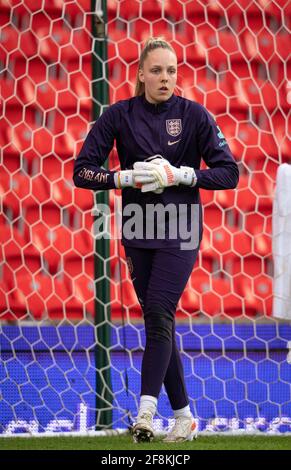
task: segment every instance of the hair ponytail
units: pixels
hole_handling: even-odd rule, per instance
[[[150,52],[159,48],[166,49],[167,49],[176,54],[175,51],[171,45],[161,37],[150,37],[146,42],[140,56],[139,61],[136,80],[135,92],[135,96],[139,96],[143,94],[145,90],[144,83],[140,81],[139,76],[139,70],[143,67],[145,59],[146,59],[149,53]]]

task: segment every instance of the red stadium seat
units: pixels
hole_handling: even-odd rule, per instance
[[[259,112],[261,108],[266,109],[270,111],[270,114],[275,109],[280,107],[280,100],[281,98],[279,93],[271,82],[256,78],[255,80],[250,79],[246,80],[241,80],[237,82],[235,86],[238,100],[242,105],[245,104],[248,106],[252,106],[255,112]]]
[[[7,280],[10,291],[8,297],[10,304],[10,310],[17,318],[22,317],[24,320],[26,316],[31,319],[31,315],[36,319],[44,319],[50,317],[64,317],[64,302],[68,295],[68,291],[63,282],[55,278],[41,274],[32,275],[26,267],[20,268],[13,275],[7,276]]]
[[[108,61],[108,68],[110,83],[113,88],[113,89],[119,86],[127,81],[127,70],[126,65],[122,62],[121,58],[115,58],[113,59]],[[135,83],[136,71],[136,69],[134,75],[132,82],[133,83]],[[132,67],[131,65],[130,70]],[[129,80],[131,81],[130,77]]]
[[[12,140],[15,146],[18,150],[22,152],[32,148],[32,129],[31,125],[32,124],[28,125],[24,123],[21,123],[13,128],[10,132],[10,137]]]
[[[228,110],[227,109],[229,98],[232,94],[231,83],[226,73],[223,78],[221,73],[219,76],[205,67],[203,67],[196,71],[195,86],[194,81],[189,74],[182,78],[182,89],[185,90],[184,96],[197,101],[215,114],[224,113]]]
[[[9,288],[7,284],[4,280],[0,279],[0,321],[7,319],[6,317],[9,312],[8,297],[7,295],[9,291]]]
[[[8,321],[11,323],[21,320],[25,319],[26,313],[26,308],[24,304],[18,302],[17,297],[9,284],[5,281],[0,280],[0,322]]]
[[[36,223],[41,220],[50,227],[54,227],[60,225],[61,221],[61,211],[58,205],[51,200],[40,205],[32,196],[28,196],[23,202],[22,207],[22,212],[24,219],[27,223],[32,225]]]
[[[115,19],[108,22],[108,37],[109,41],[116,42],[117,42],[128,37],[127,34],[128,36],[127,23],[121,18],[119,17]]]
[[[258,313],[259,313],[265,316],[272,316],[273,292],[273,282],[271,276],[262,275],[257,277],[254,283],[254,295],[256,296],[258,304]]]
[[[93,253],[94,249],[94,239],[91,233],[87,230],[82,229],[72,233],[73,239],[73,248],[76,253],[81,255],[82,256],[87,256]]]
[[[257,276],[263,274],[267,271],[267,262],[263,258],[256,255],[252,253],[248,253],[247,255],[243,256],[237,256],[231,255],[225,258],[225,264],[224,268],[227,273],[233,276],[241,274],[244,274],[252,278],[252,277]]]
[[[253,279],[250,277],[243,274],[239,274],[239,275],[233,277],[234,281],[234,289],[237,294],[242,297],[243,301],[243,313],[248,316],[252,317],[256,315],[258,310],[258,305],[257,300],[254,295],[253,288]]]
[[[117,4],[120,3],[116,0],[108,0],[107,3],[107,9],[108,21],[110,21],[116,17],[117,13]]]
[[[177,22],[181,20],[184,20],[183,4],[177,0],[166,0],[162,3],[164,4],[164,9],[165,17],[171,22]]]
[[[193,25],[187,22],[184,21],[174,25],[174,38],[177,43],[182,45],[186,47],[187,46],[192,45],[196,42],[195,37],[195,30],[193,27]],[[190,59],[191,57],[191,53],[187,55],[189,55]]]
[[[162,16],[162,7],[161,3],[157,0],[143,0],[141,8],[141,16],[146,19],[152,21],[160,19]]]
[[[239,183],[236,189],[235,196],[235,206],[240,210],[245,212],[249,212],[254,211],[256,206],[257,200],[257,194],[250,187],[250,181],[251,179],[249,175],[240,175]]]
[[[244,39],[246,47],[246,53],[249,59],[255,58],[259,60],[269,61],[270,59],[275,60],[280,60],[287,61],[289,53],[288,48],[285,43],[288,43],[289,37],[288,33],[279,32],[275,34],[266,29],[264,29],[253,35],[251,32],[247,31]]]
[[[15,27],[11,24],[3,26],[1,33],[1,37],[0,58],[5,62],[7,55],[13,53],[13,57],[15,61],[15,59],[24,57],[28,59],[37,55],[38,49],[38,44],[37,39],[33,33],[30,30],[22,31]]]
[[[130,36],[132,39],[141,43],[147,38],[151,36],[151,24],[143,18],[138,16],[134,18],[136,19],[132,19],[129,25]]]
[[[193,88],[195,84],[195,73],[194,69],[195,68],[190,65],[182,63],[178,65],[177,80],[177,87],[180,95],[185,96],[186,92],[186,90],[191,93]]]
[[[217,257],[222,256],[229,253],[231,251],[232,247],[232,241],[233,237],[231,232],[229,228],[224,226],[225,227],[221,227],[215,228],[211,231],[210,236],[210,245],[216,254]]]
[[[223,315],[238,316],[242,314],[242,302],[238,295],[237,295],[232,292],[231,283],[226,279],[216,278],[212,277],[209,283],[209,278],[205,277],[201,277],[195,281],[195,288],[199,294],[200,302],[200,310],[205,314],[213,316],[214,315]]]
[[[84,210],[84,211],[92,209],[94,204],[93,197],[93,192],[85,189],[75,187],[72,178],[72,171],[67,171],[65,175],[53,174],[50,175],[51,187],[51,196],[54,201],[62,207],[71,206],[72,204]]]
[[[84,140],[88,133],[88,124],[85,120],[80,117],[70,117],[66,123],[64,132],[59,135],[55,137],[55,143],[54,147],[55,153],[59,158],[65,159],[69,157],[72,158],[76,156],[80,151],[83,144]]]
[[[9,102],[9,106],[13,107],[17,106],[21,106],[21,102],[17,96],[15,92],[15,80],[11,74],[5,74],[3,72],[0,80],[1,94],[1,99],[5,102]]]
[[[64,271],[70,278],[78,276],[82,274],[86,274],[93,279],[94,273],[94,254],[90,253],[84,257],[72,250],[63,255],[63,267]]]
[[[290,119],[286,119],[286,118],[281,112],[273,115],[272,118],[272,130],[276,139],[276,143],[278,148],[278,154],[284,159],[289,159],[290,157],[291,148],[290,139],[287,135],[290,135]]]
[[[41,256],[39,252],[35,246],[30,243],[27,239],[25,239],[17,228],[6,225],[1,225],[0,240],[2,248],[3,261],[14,270],[15,270],[22,266],[26,265],[28,269],[32,272],[38,271],[41,267]]]
[[[63,3],[59,0],[23,0],[21,3],[23,7],[25,6],[27,12],[27,10],[33,12],[38,11],[42,8],[49,14],[55,13],[56,15],[61,16]],[[10,0],[9,3],[12,7],[18,6],[19,2],[18,0]],[[87,5],[87,0],[78,0],[78,4],[81,6],[83,2],[83,5]],[[5,7],[6,2],[5,1],[3,7]],[[2,4],[1,7],[2,9]]]
[[[112,87],[110,87],[110,102],[114,103],[120,100],[123,100],[128,99],[134,96],[134,90],[133,86],[128,83],[126,83],[121,86],[120,86],[116,89]]]
[[[18,50],[19,32],[16,28],[11,25],[5,25],[1,30],[1,38],[0,57],[1,61],[5,62],[8,54],[12,52],[17,52]]]
[[[216,2],[211,2],[205,3],[198,0],[193,0],[190,2],[185,2],[184,8],[185,8],[187,20],[195,25],[202,25],[208,22],[209,23],[218,28],[222,10]],[[167,2],[170,9],[171,2],[170,0]],[[179,10],[176,11],[179,12]],[[175,13],[172,14],[175,15]]]
[[[91,209],[87,210],[81,209],[75,205],[71,205],[62,210],[63,215],[62,219],[64,225],[68,227],[73,231],[77,233],[80,230],[86,230],[91,238],[92,238],[94,226],[94,214]]]
[[[208,190],[200,189],[200,195],[203,207],[210,206],[214,204],[215,204],[215,192],[210,190]]]
[[[234,276],[234,285],[238,293],[243,297],[244,307],[244,313],[251,316],[258,315],[270,316],[272,313],[272,281],[271,277],[263,274],[254,278],[244,275]]]
[[[272,202],[274,195],[274,181],[269,175],[262,171],[260,172],[254,172],[251,176],[249,183],[249,187],[251,191],[253,191],[256,196],[257,200],[256,205],[256,209],[258,212],[271,213],[272,207]]]
[[[25,167],[26,163],[24,158],[23,161],[23,165],[22,163],[20,153],[13,144],[7,144],[4,149],[0,142],[0,145],[2,149],[3,161],[3,165],[9,172],[10,173],[14,173],[18,171],[19,171],[22,166]]]
[[[119,14],[120,18],[127,20],[127,21],[132,20],[138,17],[139,17],[140,6],[140,2],[137,0],[126,0],[128,1],[118,2],[109,2],[108,4],[108,8],[112,3],[112,9],[114,6],[114,11],[116,11],[116,6],[118,6],[113,4],[115,3],[119,3]]]
[[[259,211],[253,211],[244,215],[244,230],[248,233],[252,235],[258,236],[258,234],[265,234],[270,235],[272,232],[272,214],[269,208],[266,212],[262,211],[258,212]]]
[[[207,205],[207,207],[204,207],[204,221],[205,225],[209,228],[213,228],[222,226],[223,222],[223,211],[215,204],[211,205]]]
[[[249,13],[255,14],[258,10],[254,2],[247,0],[236,0],[235,3],[239,9],[242,13],[245,9]],[[214,4],[210,6],[214,9],[220,9],[221,6],[223,9],[227,9],[233,5],[233,0],[221,0],[218,2],[210,2]]]
[[[91,49],[91,38],[88,32],[82,28],[75,29],[68,27],[68,23],[63,21],[62,19],[56,19],[52,25],[51,32],[48,32],[46,27],[40,28],[38,29],[39,43],[40,49],[39,47],[40,56],[50,62],[62,61],[78,62],[80,58],[80,55],[88,53]]]
[[[219,206],[221,207],[229,210],[234,207],[235,201],[235,191],[229,190],[221,190],[214,192],[214,202]]]
[[[291,94],[291,85],[290,81],[287,81],[285,80],[282,85],[280,91],[280,95],[281,109],[286,110],[286,114],[288,113],[290,106],[290,102],[291,102],[290,98]]]
[[[78,98],[68,88],[68,84],[67,80],[52,80],[52,79],[48,82],[43,83],[37,87],[36,92],[36,102],[41,108],[45,110],[52,109],[56,107],[63,110],[67,110],[69,109],[76,112],[78,104]]]
[[[30,193],[35,200],[37,202],[41,204],[44,203],[49,203],[50,199],[51,199],[50,186],[49,182],[47,178],[41,174],[38,174],[30,178],[31,184],[31,193]]]
[[[72,180],[65,178],[61,175],[55,174],[50,175],[51,183],[51,191],[52,189],[51,195],[53,200],[62,207],[68,206],[73,203],[73,193],[74,189]]]
[[[277,60],[277,56],[281,62],[282,61],[289,63],[288,62],[288,60],[290,55],[286,46],[286,43],[288,43],[290,36],[287,30],[284,33],[280,32],[275,35],[275,46],[276,54],[274,58],[275,59]],[[289,19],[290,22],[290,16],[286,18],[288,22]],[[291,7],[290,9],[290,15],[291,13]]]
[[[254,237],[254,252],[256,255],[265,257],[267,256],[271,256],[272,252],[272,240],[271,235],[259,233],[257,235],[255,232]]]
[[[177,307],[177,317],[179,318],[186,317],[186,318],[190,315],[197,314],[200,308],[199,297],[198,293],[194,291],[195,290],[189,287],[184,290],[184,291]]]
[[[137,42],[132,40],[132,39],[127,37],[127,38],[120,40],[117,44],[118,56],[122,58],[126,63],[131,63],[137,60],[139,52],[138,51],[138,46]]]
[[[28,197],[31,192],[31,183],[30,179],[27,174],[26,174],[21,171],[19,171],[12,176],[8,174],[6,169],[4,167],[0,167],[1,182],[0,185],[0,193],[3,199],[3,204],[5,211],[10,210],[13,215],[13,219],[19,216],[22,202]]]
[[[93,318],[94,314],[94,303],[96,298],[95,293],[94,282],[92,278],[86,274],[82,274],[77,277],[71,278],[66,276],[66,286],[69,294],[65,302],[66,313],[67,312],[66,316],[70,318],[76,318],[83,319],[88,312]]]
[[[240,45],[236,36],[231,31],[217,31],[210,25],[197,26],[197,39],[201,49],[200,55],[204,56],[206,54],[210,65],[213,67],[226,70],[229,69],[228,61],[237,62],[242,60],[242,55],[240,51]]]
[[[219,226],[221,227],[214,228],[209,231],[205,229],[201,245],[202,265],[203,268],[210,272],[217,270],[225,269],[228,270],[228,266],[233,264],[233,261],[240,257],[241,259],[252,251],[252,239],[250,235],[234,226]]]
[[[181,68],[184,64],[182,63],[186,60],[189,65],[195,68],[201,67],[206,65],[206,52],[199,43],[197,45],[196,40],[189,44],[184,46],[180,38],[177,38],[177,41],[181,42],[182,46],[181,44],[179,51],[180,53],[180,57],[178,57],[178,65],[181,65]],[[191,77],[187,77],[183,78],[183,83],[188,83],[188,86],[194,85],[193,84]],[[184,54],[184,50],[185,52],[186,56],[183,60]],[[184,48],[183,50],[182,45]]]
[[[39,156],[43,156],[50,155],[53,151],[53,137],[52,133],[48,130],[44,128],[38,128],[40,129],[36,129],[33,133],[33,137],[32,141],[33,145],[33,149],[36,151]]]
[[[251,254],[247,256],[245,256],[242,260],[243,272],[249,276],[255,277],[264,273],[264,260],[260,257]]]
[[[259,0],[259,2],[263,9],[268,13],[273,15],[277,15],[281,16],[281,11],[285,12],[288,7],[290,7],[290,5],[289,0],[278,0],[274,1],[266,0]]]
[[[91,111],[92,104],[92,100],[91,81],[83,72],[72,72],[69,77],[69,87],[70,89],[78,99],[79,106],[83,109],[88,109]]]
[[[259,60],[269,61],[273,54],[275,50],[274,43],[274,35],[267,29],[261,29],[263,30],[254,32],[250,30],[245,31],[244,36],[245,53],[249,60],[250,59],[256,58]]]
[[[157,21],[155,21],[152,25],[153,36],[156,37],[162,37],[167,41],[171,42],[174,38],[174,29],[172,24],[170,23],[165,19],[162,18]],[[142,42],[146,40],[148,38],[145,36],[143,37],[142,38]]]
[[[28,177],[29,176],[21,171],[15,172],[11,178],[7,177],[5,181],[3,178],[3,185],[0,183],[0,192],[3,198],[4,207],[11,209],[16,218],[20,213],[21,207],[26,205],[29,198],[36,204],[39,203],[43,203],[49,201],[50,195],[49,184],[45,177],[38,175],[32,178]],[[7,170],[6,171],[3,166],[0,170],[1,177],[5,175]]]
[[[88,0],[78,0],[78,2],[69,2],[64,4],[58,0],[54,0],[52,3],[50,0],[46,0],[45,9],[53,9],[50,15],[51,17],[53,13],[56,17],[60,17],[63,14],[65,18],[67,18],[69,23],[76,28],[79,27],[86,26],[87,29],[90,30],[91,24],[91,15],[87,13],[90,11],[90,4],[88,4]]]
[[[0,120],[0,142],[1,148],[6,147],[11,141],[10,136],[10,132],[11,126],[7,120],[8,119],[2,118]]]
[[[62,268],[63,255],[67,253],[72,249],[73,241],[72,233],[66,228],[62,226],[56,228],[50,229],[42,222],[39,222],[31,227],[32,242],[42,254],[48,265],[50,273],[55,274]]]

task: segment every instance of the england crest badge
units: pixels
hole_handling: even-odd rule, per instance
[[[182,124],[181,119],[169,119],[171,120],[166,120],[166,125],[167,133],[171,136],[175,137],[179,135],[181,133],[182,129]]]

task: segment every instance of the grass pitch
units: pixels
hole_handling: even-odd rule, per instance
[[[134,444],[130,435],[121,435],[112,437],[52,437],[30,438],[4,438],[0,439],[0,450],[105,450],[145,450],[149,451],[154,450],[222,450],[291,450],[291,436],[201,436],[195,441],[176,444],[172,444],[163,443],[161,439],[155,439],[152,443]]]

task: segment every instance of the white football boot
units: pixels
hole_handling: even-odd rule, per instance
[[[135,424],[132,429],[133,439],[135,443],[144,442],[150,442],[152,441],[154,436],[153,423],[153,415],[150,411],[146,411],[138,415],[137,420]]]
[[[175,419],[175,423],[173,427],[166,437],[162,440],[165,442],[176,442],[191,441],[197,438],[198,434],[198,427],[192,416],[190,417],[180,416]]]

